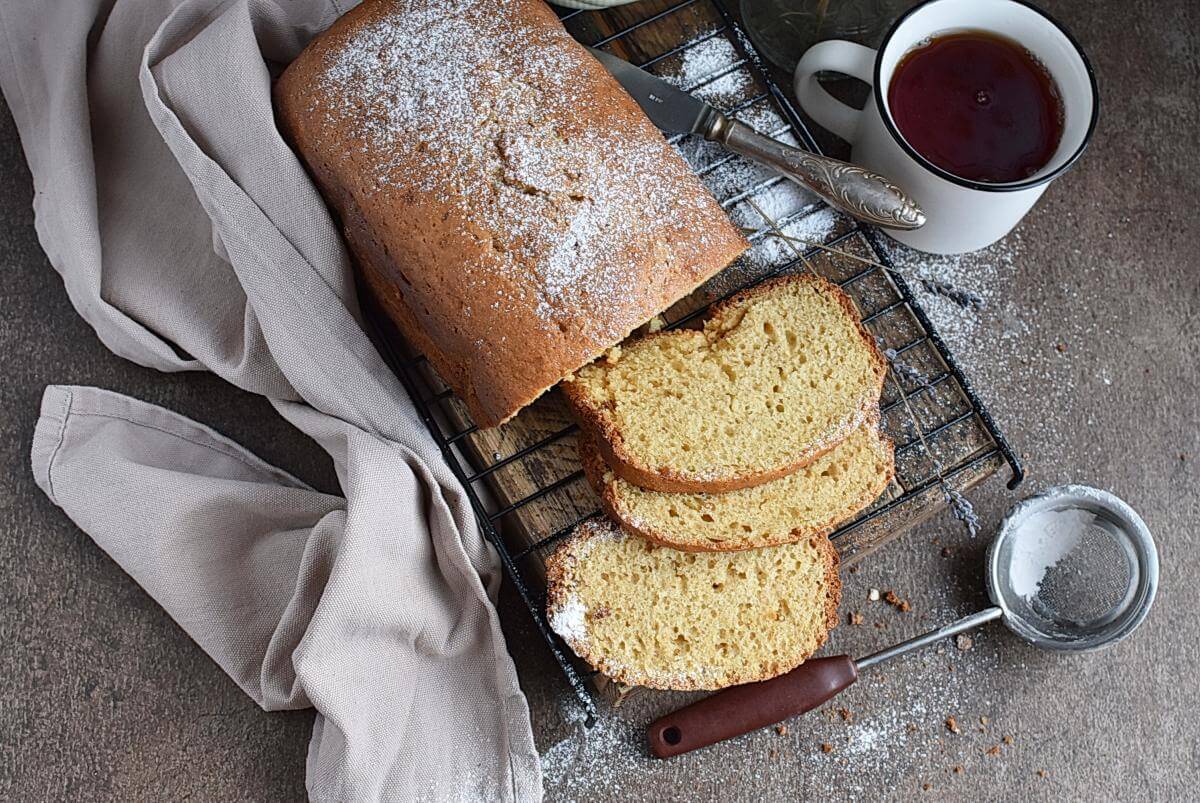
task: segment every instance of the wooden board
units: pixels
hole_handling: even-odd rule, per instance
[[[887,271],[871,263],[878,257],[853,220],[830,209],[806,191],[711,144],[679,138],[676,147],[752,241],[752,249],[736,263],[660,316],[666,326],[697,323],[710,303],[771,275],[812,271],[841,284],[856,303],[868,328],[886,348],[898,349],[901,361],[921,375],[921,382],[890,372],[881,403],[883,427],[897,443],[897,478],[872,508],[832,536],[846,567],[946,507],[946,492],[938,477],[957,490],[966,490],[1005,464],[994,439]],[[410,384],[430,409],[432,424],[451,445],[452,455],[500,533],[528,584],[544,588],[544,560],[560,537],[576,523],[599,510],[596,497],[583,478],[575,446],[575,426],[557,390],[548,393],[506,425],[490,430],[475,430],[463,406],[424,361],[401,359]],[[635,5],[570,17],[565,24],[576,37],[639,63],[705,97],[762,132],[796,143],[798,136],[736,46],[712,0],[644,0]],[[629,690],[595,675],[595,684],[607,700],[619,701]],[[379,323],[389,346],[397,346],[397,334],[384,321]],[[614,40],[608,39],[631,25],[635,30]],[[820,243],[837,252],[813,248]]]

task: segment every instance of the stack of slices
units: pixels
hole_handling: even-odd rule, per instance
[[[581,370],[565,386],[567,398],[581,425],[579,448],[584,468],[609,517],[589,519],[562,543],[548,562],[550,624],[582,658],[620,683],[667,689],[712,689],[773,677],[797,666],[822,645],[835,623],[840,590],[836,552],[826,535],[877,499],[894,474],[892,443],[879,430],[878,403],[887,366],[849,298],[837,286],[806,275],[764,283],[715,307],[703,329],[655,333],[619,348]]]

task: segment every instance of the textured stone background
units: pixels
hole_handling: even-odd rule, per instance
[[[978,633],[969,652],[948,647],[884,667],[842,697],[850,722],[830,710],[793,721],[784,736],[768,730],[674,762],[653,762],[636,743],[636,729],[683,698],[650,694],[622,708],[585,737],[564,683],[513,596],[504,593],[503,615],[546,759],[550,799],[712,799],[893,798],[947,794],[1002,798],[1195,799],[1200,778],[1200,728],[1195,717],[1200,630],[1197,602],[1200,451],[1200,275],[1195,204],[1200,192],[1200,9],[1190,1],[1047,0],[1046,6],[1070,26],[1094,59],[1104,99],[1100,126],[1090,152],[1070,175],[1056,184],[1009,241],[973,262],[948,267],[969,288],[974,264],[992,297],[987,309],[950,337],[965,368],[1017,449],[1026,455],[1030,477],[1022,494],[1069,480],[1109,487],[1137,507],[1158,537],[1163,563],[1161,595],[1143,630],[1108,652],[1068,658],[1038,653],[997,626]],[[131,580],[34,487],[26,456],[42,390],[47,383],[82,383],[115,389],[193,416],[324,489],[336,488],[328,460],[258,400],[205,375],[159,375],[109,354],[73,310],[36,240],[30,203],[34,190],[7,112],[0,116],[0,255],[4,280],[0,318],[0,595],[0,799],[300,799],[310,713],[266,714],[258,710]],[[829,648],[860,654],[985,603],[980,568],[986,538],[972,541],[946,516],[886,547],[847,579],[844,610],[862,610],[868,626],[838,628]],[[1014,498],[996,478],[971,495],[987,527],[993,527]],[[896,589],[915,609],[906,615],[865,599],[868,588]],[[949,714],[960,722],[960,735],[946,731]]]

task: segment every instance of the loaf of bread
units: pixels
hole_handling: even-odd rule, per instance
[[[826,535],[873,502],[882,493],[895,474],[892,441],[880,432],[874,419],[855,431],[848,439],[807,466],[781,478],[749,488],[714,494],[678,494],[645,490],[616,476],[603,460],[591,437],[580,435],[579,450],[587,478],[601,499],[604,510],[628,531],[659,544],[687,551],[732,551],[775,546],[800,541],[816,535]]]
[[[605,357],[579,370],[563,390],[581,425],[596,441],[607,464],[624,480],[650,490],[681,493],[711,493],[746,488],[782,477],[814,461],[849,437],[877,409],[887,362],[862,324],[854,304],[839,287],[808,274],[765,282],[714,307],[702,331],[684,330],[653,334],[611,351]]]
[[[341,223],[363,287],[465,402],[476,425],[495,426],[719,270],[747,247],[743,237],[663,137],[613,79],[567,32],[543,0],[365,0],[312,42],[280,78],[274,91],[280,129],[302,158]]]
[[[659,546],[627,533],[608,519],[598,517],[584,521],[548,560],[548,616],[552,627],[578,655],[609,677],[626,684],[678,690],[713,689],[770,678],[797,667],[825,642],[829,630],[836,625],[840,588],[836,551],[825,536],[814,536],[797,543],[768,549],[720,553],[683,552]]]

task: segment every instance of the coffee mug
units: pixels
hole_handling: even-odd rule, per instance
[[[911,231],[885,230],[889,236],[919,250],[941,254],[963,253],[986,247],[1006,235],[1034,205],[1051,181],[1067,170],[1085,150],[1094,130],[1098,113],[1098,97],[1093,70],[1077,42],[1061,25],[1039,9],[1020,0],[927,0],[900,17],[887,33],[878,51],[844,40],[821,41],[805,52],[795,70],[795,92],[801,106],[818,124],[852,144],[852,161],[889,178],[914,199],[927,215],[926,225]],[[1003,36],[1023,46],[1047,69],[1057,86],[1065,115],[1060,143],[1048,163],[1027,179],[1008,183],[988,183],[964,179],[934,165],[905,141],[888,110],[889,83],[899,62],[910,51],[938,35],[964,30],[979,30]],[[837,101],[822,88],[815,77],[824,70],[855,77],[873,86],[872,96],[861,111]]]

